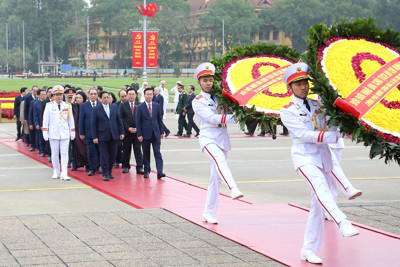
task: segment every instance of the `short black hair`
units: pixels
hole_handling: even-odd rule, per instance
[[[37,91],[37,95],[40,95],[41,92],[46,90],[40,89]]]
[[[80,91],[75,94],[77,95],[81,95],[83,98],[83,102],[86,102],[87,96],[86,98],[86,94],[82,91]]]
[[[189,85],[190,88],[194,91],[195,91],[195,86],[193,85]]]
[[[50,91],[50,93],[53,87],[48,87],[46,92]]]
[[[154,94],[154,88],[150,87],[149,87],[145,89],[144,88],[144,93],[149,90],[153,91]]]
[[[27,87],[23,87],[20,89],[20,93],[21,93],[25,92],[28,88]]]
[[[136,94],[136,90],[134,88],[130,87],[126,90],[127,94],[129,91],[134,91]]]
[[[117,101],[116,97],[113,92],[109,92],[109,96],[110,94],[113,100],[112,99],[112,103],[115,103]]]
[[[72,87],[68,84],[65,84],[64,88],[70,88]]]
[[[97,86],[97,90],[101,91],[99,92],[103,91],[103,87],[101,86]]]
[[[84,90],[80,87],[76,87],[75,89],[76,93],[78,90],[82,90],[82,91]]]
[[[110,94],[106,91],[103,91],[99,92],[99,97],[102,98],[102,95],[106,94]]]

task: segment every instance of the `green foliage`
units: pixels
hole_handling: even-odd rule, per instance
[[[253,122],[258,122],[262,129],[268,131],[268,128],[275,124],[280,123],[279,118],[270,116],[259,112],[255,112],[255,107],[247,109],[237,103],[234,103],[229,99],[222,96],[222,87],[221,87],[223,68],[230,62],[237,58],[250,57],[260,55],[273,55],[282,57],[296,62],[299,58],[299,54],[293,49],[286,46],[276,45],[262,43],[241,47],[235,47],[230,51],[229,51],[219,58],[212,58],[211,61],[215,66],[216,70],[214,78],[214,82],[213,93],[217,95],[221,99],[221,103],[231,108],[235,113],[235,117],[239,123],[242,130]]]
[[[400,48],[400,41],[399,34],[391,30],[387,29],[383,31],[380,28],[376,27],[375,20],[370,18],[365,20],[359,19],[348,22],[342,19],[339,23],[330,27],[323,24],[319,24],[315,25],[308,30],[308,35],[306,38],[308,53],[303,54],[300,58],[310,66],[309,73],[314,86],[311,90],[322,98],[324,102],[325,114],[330,116],[330,120],[328,120],[328,124],[332,126],[339,126],[342,133],[351,135],[353,140],[366,146],[370,146],[370,157],[371,159],[377,156],[384,158],[385,162],[394,161],[400,165],[400,145],[384,141],[373,131],[369,132],[361,125],[360,121],[350,114],[345,113],[335,106],[334,103],[338,96],[337,91],[330,88],[329,81],[321,70],[321,68],[318,63],[317,54],[317,49],[332,37],[362,37],[385,43],[396,48]]]
[[[217,42],[222,42],[222,21],[224,18],[225,36],[225,45],[227,50],[231,49],[234,45],[246,45],[251,44],[252,41],[251,34],[258,32],[260,21],[255,14],[255,8],[248,1],[238,0],[220,0],[209,7],[208,12],[200,16],[199,22],[199,26],[203,28],[211,28],[212,32],[211,37],[214,37]]]
[[[261,11],[259,17],[263,20],[265,24],[273,24],[277,30],[283,30],[285,33],[292,41],[292,46],[300,51],[303,51],[305,47],[304,37],[307,33],[307,29],[317,23],[324,23],[328,25],[338,22],[340,18],[363,18],[372,14],[369,10],[364,8],[353,0],[344,0],[340,1],[326,0],[276,0],[271,8],[266,8]]]

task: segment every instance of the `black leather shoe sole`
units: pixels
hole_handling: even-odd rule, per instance
[[[160,179],[166,176],[164,173],[158,173],[157,176],[158,179]]]
[[[149,173],[145,173],[144,176],[144,178],[149,178]]]
[[[107,177],[103,177],[104,182],[105,181],[109,181],[109,178]]]

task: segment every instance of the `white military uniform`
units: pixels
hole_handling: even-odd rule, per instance
[[[167,106],[169,102],[169,95],[168,90],[165,86],[165,81],[162,81],[159,88],[161,89],[161,93],[164,99],[163,107],[163,111],[164,113],[163,117],[164,121],[166,119],[167,107]],[[162,82],[164,82],[164,87],[162,87],[163,83]]]
[[[232,175],[227,162],[227,153],[231,148],[230,140],[227,129],[226,124],[235,124],[234,114],[228,114],[219,103],[219,99],[215,96],[212,98],[210,94],[203,91],[192,101],[192,106],[197,118],[200,131],[199,143],[202,150],[210,159],[211,169],[210,181],[208,186],[206,203],[203,215],[203,220],[212,223],[217,223],[216,219],[212,217],[216,214],[218,203],[221,180],[224,181],[231,192],[232,199],[242,198],[243,194],[238,190]],[[195,78],[198,79],[202,73],[206,75],[214,75],[215,67],[210,63],[203,63],[196,68],[195,74]],[[211,220],[206,219],[211,214]],[[207,73],[203,73],[206,68]]]
[[[52,161],[54,172],[53,178],[57,178],[60,177],[60,170],[59,155],[61,152],[61,167],[62,173],[61,178],[67,178],[68,151],[69,145],[69,140],[75,140],[75,127],[71,104],[68,104],[62,101],[60,104],[60,110],[56,101],[52,101],[46,105],[43,118],[43,137],[46,141],[49,140],[52,153]]]
[[[180,94],[178,88],[178,84],[183,84],[179,81],[177,81],[175,87],[171,88],[171,92],[175,93],[174,94],[174,109],[175,111],[179,102],[179,96]],[[177,115],[176,113],[176,118],[179,117],[178,113]]]

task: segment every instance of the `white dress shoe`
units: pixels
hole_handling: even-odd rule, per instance
[[[313,250],[303,249],[301,250],[300,259],[303,260],[308,261],[308,262],[316,264],[321,264],[323,263],[322,259],[317,256]]]
[[[202,219],[203,222],[206,222],[212,224],[217,224],[218,222],[216,218],[215,218],[210,214],[203,214]]]
[[[343,237],[348,237],[354,236],[360,234],[360,232],[346,219],[342,221],[341,221],[339,225],[340,231]]]
[[[67,175],[66,173],[62,172],[61,173],[61,177],[60,175],[61,180],[70,180],[70,179]]]
[[[231,190],[231,196],[232,200],[235,200],[243,197],[243,193],[240,191],[239,190],[237,187],[232,187]]]
[[[52,178],[52,179],[56,179],[60,178],[60,174],[58,174],[54,172]]]
[[[346,193],[347,193],[348,200],[351,200],[356,198],[362,195],[362,191],[355,188],[351,186],[346,189]]]

